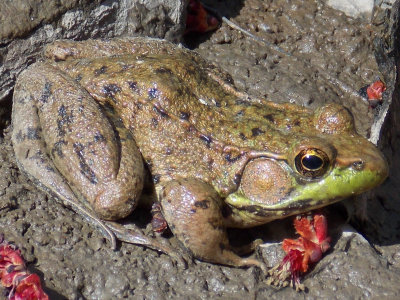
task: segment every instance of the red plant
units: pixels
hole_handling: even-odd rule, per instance
[[[367,93],[368,99],[369,101],[373,100],[377,100],[381,101],[383,92],[386,90],[386,86],[381,80],[377,80],[371,84],[367,87]]]
[[[300,275],[307,272],[310,265],[319,261],[324,253],[330,248],[330,238],[327,232],[327,221],[324,215],[316,214],[313,217],[305,216],[296,217],[294,224],[296,231],[300,236],[297,240],[289,239],[284,239],[282,246],[283,250],[287,253],[283,260],[280,264],[269,271],[270,277],[268,283],[278,286],[285,286],[289,284],[297,290],[304,290],[304,286],[300,282]]]
[[[21,252],[16,246],[9,244],[0,236],[0,281],[3,286],[9,289],[8,300],[47,300],[49,299],[42,289],[40,279],[38,275],[28,272],[21,254]]]
[[[186,27],[185,34],[194,32],[199,33],[204,33],[215,29],[219,26],[219,22],[217,18],[209,13],[207,11],[203,6],[198,0],[190,0],[188,6],[186,22]]]
[[[383,98],[383,94],[386,89],[386,86],[384,82],[379,79],[372,83],[361,88],[359,91],[360,96],[362,96],[364,100],[365,101],[369,104],[369,108],[374,108],[381,104],[382,104]]]

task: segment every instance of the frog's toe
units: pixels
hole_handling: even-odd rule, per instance
[[[146,247],[166,254],[176,261],[177,265],[182,268],[187,269],[188,263],[193,260],[189,254],[185,255],[177,252],[166,239],[158,238],[152,238],[145,235],[138,227],[133,224],[129,224],[129,229],[128,227],[115,222],[107,221],[106,224],[112,231],[119,240],[125,242]]]

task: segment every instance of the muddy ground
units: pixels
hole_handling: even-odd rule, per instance
[[[52,299],[214,299],[278,299],[305,298],[344,299],[377,298],[394,299],[400,295],[400,248],[395,227],[382,228],[374,234],[388,238],[379,243],[370,242],[380,239],[376,236],[367,236],[368,240],[344,222],[346,215],[341,207],[327,208],[327,215],[331,225],[332,249],[304,278],[305,292],[298,293],[289,288],[278,290],[266,285],[263,276],[256,268],[242,269],[232,268],[195,261],[185,269],[179,266],[168,256],[140,247],[123,243],[114,252],[100,233],[77,214],[36,189],[16,165],[7,127],[0,137],[0,230],[8,241],[14,242],[22,251],[31,270],[39,273],[49,294]],[[380,75],[374,58],[372,40],[379,34],[380,26],[349,18],[317,1],[242,1],[215,2],[214,6],[219,12],[265,40],[278,45],[292,56],[271,50],[267,45],[253,40],[224,24],[215,32],[186,40],[187,44],[231,74],[238,88],[256,97],[265,97],[275,101],[289,101],[312,107],[328,102],[341,102],[352,110],[359,132],[368,137],[376,111],[369,108],[360,98],[349,93],[349,88],[354,91],[373,81]],[[264,237],[266,241],[280,241],[284,235],[293,236],[291,221],[280,221],[250,231],[251,235]],[[272,266],[283,255],[278,244],[254,253]],[[145,224],[149,219],[148,212],[141,210],[132,217],[132,222],[138,222],[148,233],[150,228]],[[367,219],[357,230],[362,233],[369,225]],[[399,213],[392,215],[394,224],[399,224]],[[10,110],[6,110],[3,120],[10,121]],[[243,234],[235,232],[234,237],[240,238]],[[334,83],[327,78],[337,79]],[[379,16],[374,23],[380,23]],[[175,244],[173,236],[170,241]]]

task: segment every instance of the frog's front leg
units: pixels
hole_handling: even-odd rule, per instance
[[[99,219],[116,220],[129,215],[135,207],[143,186],[144,168],[141,155],[129,133],[112,111],[104,112],[91,96],[73,80],[51,65],[44,63],[37,63],[23,72],[18,79],[14,93],[12,118],[13,122],[12,141],[18,165],[40,188],[61,200],[66,204],[93,221],[110,235],[113,245],[115,244],[114,231],[120,239],[126,239],[130,242],[152,247],[164,252],[171,252],[145,236],[131,232],[112,229]]]
[[[159,198],[161,203],[163,214],[172,232],[196,258],[210,262],[238,267],[245,266],[258,266],[265,272],[265,267],[263,263],[255,259],[247,258],[242,258],[233,252],[232,248],[229,243],[228,237],[222,212],[223,206],[223,201],[212,187],[202,181],[195,179],[179,179],[166,183],[159,191]]]

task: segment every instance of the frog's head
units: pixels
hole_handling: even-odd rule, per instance
[[[243,172],[241,181],[238,191],[228,196],[226,200],[232,207],[237,208],[239,212],[243,212],[245,218],[251,218],[256,216],[266,221],[303,212],[327,205],[353,195],[359,194],[375,187],[383,182],[388,175],[388,165],[381,152],[371,143],[355,132],[353,116],[342,106],[335,104],[329,104],[314,112],[313,126],[307,134],[295,134],[287,152],[273,158],[267,156],[256,158],[248,162]]]

